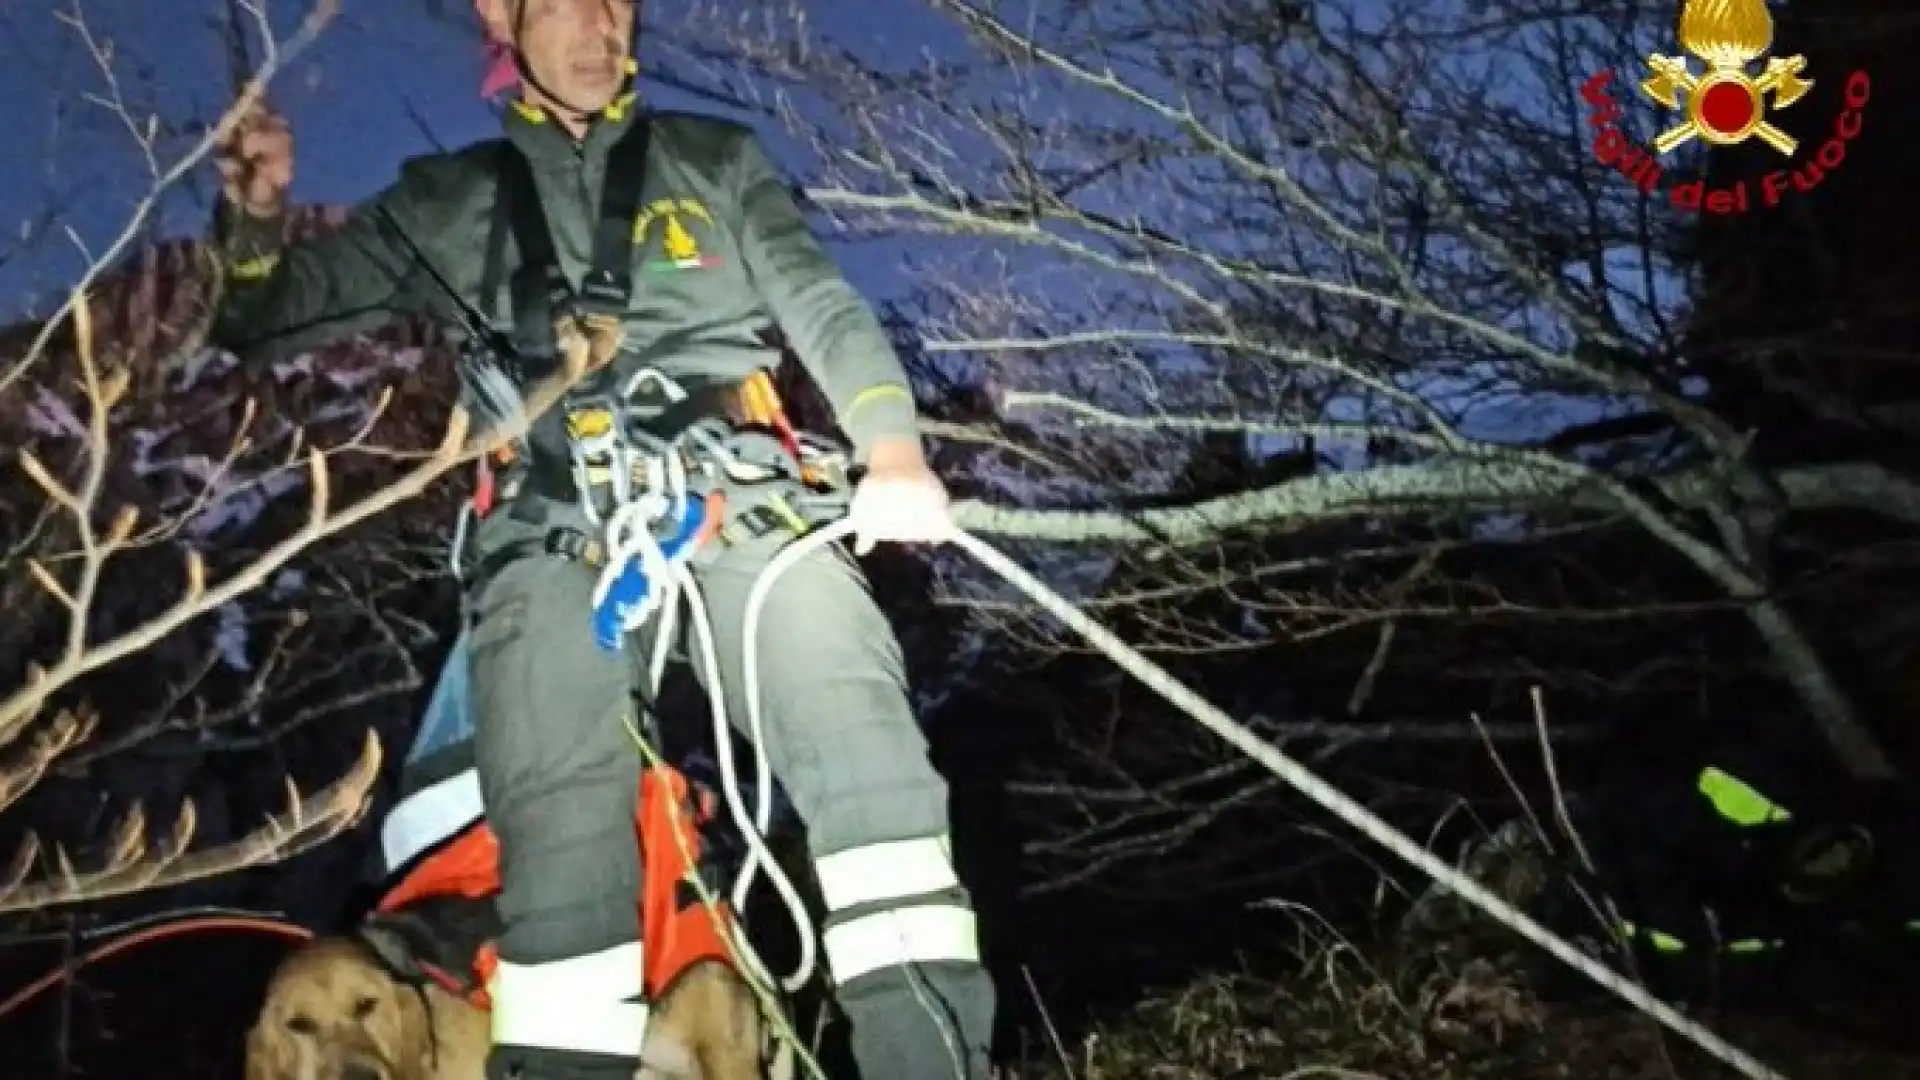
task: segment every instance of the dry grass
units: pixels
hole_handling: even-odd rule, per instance
[[[1610,1001],[1575,1003],[1542,1000],[1520,979],[1481,959],[1425,978],[1406,989],[1350,945],[1321,943],[1303,953],[1298,971],[1287,977],[1210,976],[1142,1004],[1085,1034],[1065,1060],[1037,1062],[1008,1074],[1008,1080],[1539,1080],[1699,1080],[1731,1074],[1669,1038],[1652,1021]],[[1902,1053],[1860,1033],[1864,1027],[1898,1024],[1898,1011],[1890,1006],[1880,1022],[1855,1007],[1844,1018],[1812,1009],[1717,1017],[1717,1028],[1795,1080],[1920,1078],[1920,1047]]]

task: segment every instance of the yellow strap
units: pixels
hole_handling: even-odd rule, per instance
[[[576,440],[600,438],[612,430],[614,419],[612,411],[599,405],[578,409],[569,413],[566,418],[566,424],[570,437]]]
[[[1681,939],[1662,931],[1640,927],[1631,921],[1622,920],[1621,925],[1624,935],[1630,938],[1643,937],[1657,952],[1672,953],[1685,951],[1686,945]]]
[[[619,96],[605,108],[603,115],[609,120],[617,122],[624,118],[626,111],[637,100],[637,94],[630,91]],[[629,67],[629,75],[634,70]]]
[[[743,381],[740,388],[740,404],[745,423],[751,426],[769,426],[781,415],[783,408],[770,373],[764,368],[758,368]]]
[[[630,90],[620,95],[604,109],[602,115],[606,118],[616,122],[623,118],[625,112],[637,99],[637,92]],[[510,107],[523,118],[533,123],[544,123],[548,117],[546,111],[520,97],[509,102]],[[624,72],[630,77],[638,73],[638,62],[630,58],[623,65]]]
[[[803,535],[809,531],[809,523],[787,501],[784,496],[775,495],[766,500],[766,505],[772,508],[775,514],[782,518],[783,522],[798,535]]]

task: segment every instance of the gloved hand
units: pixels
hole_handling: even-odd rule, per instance
[[[927,463],[916,438],[880,441],[870,454],[867,472],[855,489],[847,515],[854,528],[854,554],[868,554],[878,541],[939,543],[951,539],[955,533],[946,486]]]

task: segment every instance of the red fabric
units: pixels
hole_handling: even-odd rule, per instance
[[[470,498],[475,517],[483,519],[490,513],[494,505],[497,489],[494,473],[483,457],[477,464],[475,490]]]
[[[430,897],[453,895],[475,899],[495,895],[499,890],[498,871],[499,856],[497,839],[483,818],[419,864],[384,895],[375,910],[379,914],[391,914],[416,901]]]
[[[686,894],[692,902],[681,906],[679,884],[697,864],[701,850],[699,827],[714,815],[712,794],[703,791],[699,806],[694,804],[686,776],[664,765],[644,772],[635,824],[643,862],[643,888],[639,900],[645,969],[643,983],[648,999],[654,999],[693,964],[710,959],[732,964],[728,941],[735,916],[725,896],[716,897],[711,912],[693,891]],[[386,915],[427,897],[454,895],[477,899],[498,893],[498,840],[483,818],[419,864],[384,895],[375,910]],[[491,1007],[483,988],[499,961],[491,942],[473,958],[477,989],[470,999],[481,1008]]]
[[[480,87],[481,98],[490,100],[509,90],[517,88],[521,81],[517,62],[510,47],[503,43],[491,40],[487,43],[486,54],[487,68]]]
[[[490,100],[506,91],[517,87],[520,81],[520,74],[512,50],[508,44],[489,38],[486,43],[486,71],[480,87],[480,97]],[[490,0],[475,0],[476,11],[483,19]]]

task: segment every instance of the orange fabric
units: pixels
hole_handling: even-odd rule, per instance
[[[414,868],[383,897],[375,909],[378,914],[389,914],[419,900],[430,897],[454,895],[470,898],[483,898],[497,893],[499,855],[497,839],[483,818],[469,827]]]
[[[489,942],[481,947],[474,964],[475,980],[475,988],[468,999],[478,1008],[490,1010],[491,1001],[486,989],[499,962],[496,944]]]
[[[686,891],[689,902],[682,906],[680,884],[697,865],[701,850],[700,827],[714,815],[712,794],[703,791],[700,805],[695,807],[685,775],[661,765],[643,773],[635,824],[643,862],[643,887],[639,901],[645,969],[643,983],[648,999],[654,999],[695,962],[712,959],[732,964],[727,938],[735,916],[725,896],[715,896],[715,909],[710,911],[693,890]],[[386,915],[425,898],[450,895],[481,899],[498,893],[498,840],[484,819],[474,824],[419,864],[382,897],[375,910]],[[491,1007],[483,988],[499,962],[494,944],[487,943],[473,960],[477,989],[469,998],[480,1008]]]
[[[716,490],[707,495],[705,509],[706,515],[691,541],[689,546],[693,550],[698,550],[720,533],[724,521],[726,500],[723,492]]]
[[[712,817],[712,805],[696,807],[689,796],[689,785],[684,775],[666,766],[649,768],[643,776],[639,818],[640,840],[643,859],[642,919],[646,992],[651,998],[668,988],[676,977],[696,963],[711,959],[732,962],[723,926],[731,926],[731,914],[724,897],[715,897],[715,910],[708,909],[697,890],[680,886],[696,869],[701,853],[699,825]]]

